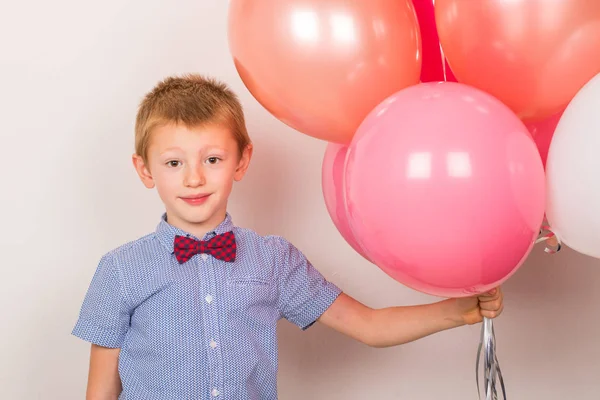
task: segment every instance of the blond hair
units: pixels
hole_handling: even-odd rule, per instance
[[[135,127],[135,153],[147,161],[147,153],[152,131],[156,126],[169,123],[182,124],[189,128],[209,124],[224,124],[230,128],[238,145],[240,155],[251,142],[245,124],[245,120],[242,107],[236,95],[226,84],[215,79],[195,74],[188,74],[180,77],[173,76],[165,79],[157,84],[144,98],[140,104],[137,115]]]

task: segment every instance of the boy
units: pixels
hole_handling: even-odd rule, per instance
[[[236,227],[227,211],[227,202],[234,182],[242,179],[249,165],[253,148],[246,130],[242,108],[234,93],[224,84],[196,75],[168,78],[156,86],[141,102],[136,121],[134,167],[146,188],[156,188],[166,210],[155,232],[113,250],[102,257],[85,299],[73,334],[92,343],[87,394],[87,399],[198,399],[263,400],[276,399],[277,353],[276,322],[283,317],[305,330],[317,321],[370,346],[383,347],[406,343],[443,330],[481,321],[483,316],[494,318],[502,312],[502,295],[499,289],[478,297],[445,300],[434,304],[373,310],[352,299],[318,273],[298,249],[281,237],[261,236],[250,230]]]

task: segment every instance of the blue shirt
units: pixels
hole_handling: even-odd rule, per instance
[[[236,227],[228,216],[214,231],[205,234],[204,240],[232,230],[236,236],[237,254],[235,262],[225,262],[201,253],[180,265],[173,254],[175,235],[193,236],[169,224],[163,217],[155,232],[111,251],[102,257],[85,298],[73,334],[80,338],[104,347],[120,348],[119,369],[123,390],[119,399],[134,400],[202,399],[257,400],[277,399],[277,372],[278,364],[276,322],[283,317],[303,329],[312,325],[340,294],[340,289],[326,280],[292,244],[278,236],[261,236],[250,230]]]

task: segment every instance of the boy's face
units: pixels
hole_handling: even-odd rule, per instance
[[[134,165],[142,181],[147,188],[156,188],[166,208],[169,224],[201,237],[225,219],[228,198],[231,192],[233,183],[242,179],[248,167],[253,147],[248,145],[240,158],[238,145],[230,129],[225,126],[214,124],[190,128],[182,125],[166,124],[155,128],[152,132],[146,162],[138,155],[133,156]]]

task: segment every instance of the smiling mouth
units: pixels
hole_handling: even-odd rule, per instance
[[[207,200],[210,195],[211,194],[203,194],[199,195],[189,196],[184,197],[180,197],[182,200],[189,204],[194,205],[198,205],[203,203]]]

